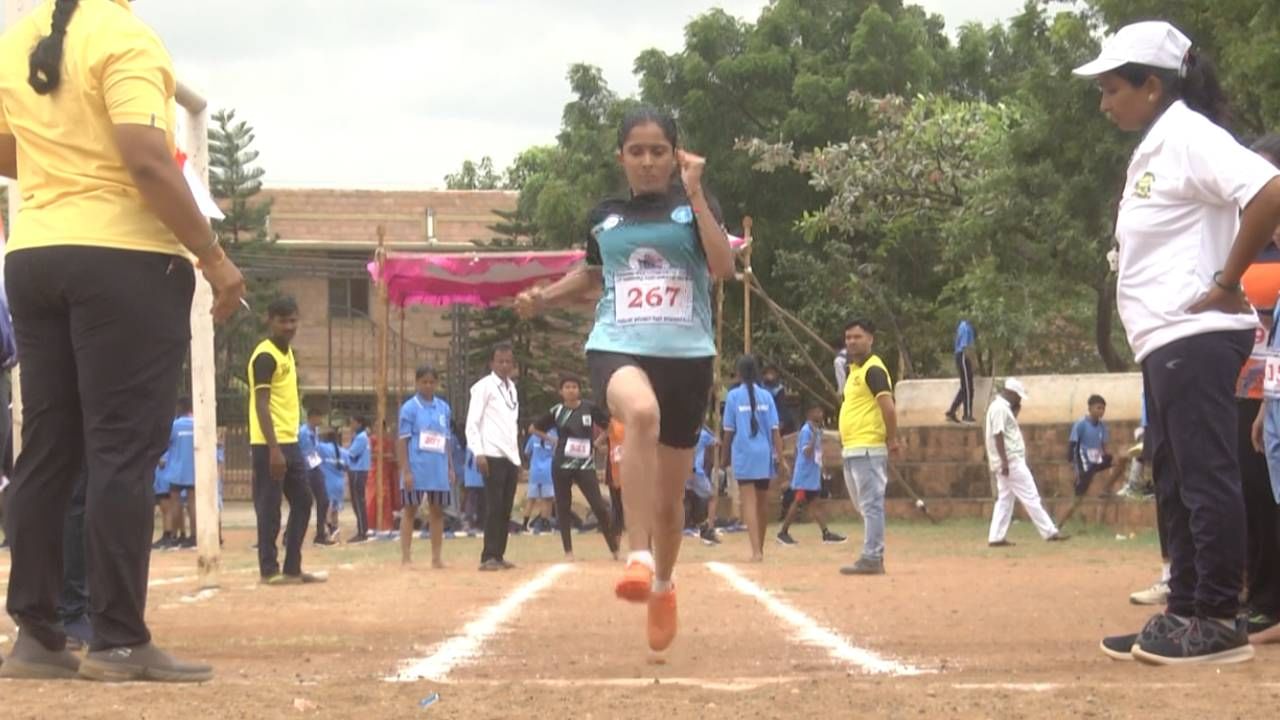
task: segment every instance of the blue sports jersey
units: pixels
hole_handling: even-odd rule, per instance
[[[468,449],[466,452],[466,466],[464,476],[464,486],[467,488],[473,488],[480,489],[484,487],[484,478],[476,466],[476,456]]]
[[[737,480],[764,480],[773,478],[773,430],[780,426],[772,395],[760,385],[753,386],[756,402],[754,410],[758,426],[758,433],[753,438],[751,428],[752,408],[746,386],[740,385],[730,390],[726,397],[724,424],[726,430],[733,431],[732,444],[732,467]]]
[[[971,324],[966,320],[961,320],[957,327],[954,345],[956,355],[962,353],[969,347],[973,345],[976,339],[974,330]]]
[[[587,265],[602,268],[603,294],[597,305],[594,324],[586,345],[587,350],[673,358],[698,358],[715,356],[710,297],[711,277],[691,206],[678,194],[645,196],[602,203],[589,216],[590,231],[587,240]]]
[[[159,460],[155,471],[153,483],[153,489],[156,494],[165,494],[169,492],[171,488],[170,484],[171,470],[168,461],[168,452],[166,451]]]
[[[409,469],[412,475],[414,490],[444,492],[450,489],[448,474],[448,441],[451,434],[451,408],[443,398],[435,397],[428,401],[415,394],[401,407],[399,417],[399,436],[401,441],[408,440]]]
[[[1105,445],[1109,439],[1109,431],[1105,422],[1099,422],[1095,425],[1089,417],[1083,417],[1073,427],[1068,441],[1076,446],[1076,454],[1075,461],[1078,466],[1086,468],[1092,465],[1097,465],[1103,463],[1103,453]]]
[[[326,490],[331,504],[336,502],[340,503],[345,493],[345,489],[347,462],[347,453],[334,442],[317,442],[316,450],[322,461],[320,468],[324,478]]]
[[[360,431],[355,434],[350,445],[347,450],[350,457],[350,470],[354,472],[369,472],[372,466],[369,440],[367,431]]]
[[[716,439],[709,429],[703,426],[700,431],[699,436],[695,450],[693,464],[693,472],[699,477],[706,477],[706,450],[717,443]]]
[[[792,489],[796,490],[815,491],[821,490],[821,478],[822,448],[823,434],[820,428],[816,431],[811,424],[806,423],[799,432],[796,443],[796,456],[791,484]],[[809,453],[803,452],[811,441],[814,445]]]
[[[552,467],[557,443],[558,433],[553,427],[547,434],[554,439],[549,442],[544,441],[536,435],[531,434],[528,438],[523,452],[530,460],[529,483],[540,485],[552,484]]]
[[[167,454],[168,476],[169,483],[174,486],[187,488],[195,486],[194,429],[194,419],[190,416],[180,416],[173,421]]]

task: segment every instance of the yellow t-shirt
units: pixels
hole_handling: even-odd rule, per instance
[[[885,365],[877,355],[872,355],[859,367],[850,362],[839,419],[839,427],[843,449],[862,448],[880,448],[886,446],[886,427],[877,399],[882,395],[892,393],[892,380]],[[867,373],[875,367],[883,370],[889,387],[875,393],[868,385],[866,379]]]
[[[249,407],[250,445],[266,445],[267,441],[259,423],[255,399],[258,389],[270,388],[269,408],[277,444],[297,444],[301,417],[296,363],[292,347],[284,353],[268,338],[261,342],[250,356],[248,367],[248,379],[251,390]],[[254,363],[263,354],[270,355],[275,362],[274,370],[268,383],[255,382]]]
[[[156,34],[132,14],[127,0],[80,0],[66,31],[61,85],[49,95],[39,96],[28,84],[28,56],[40,39],[50,33],[54,2],[43,3],[0,37],[0,132],[16,138],[21,205],[6,248],[10,252],[39,247],[77,245],[184,255],[178,240],[149,209],[136,187],[115,144],[112,127],[121,124],[149,125],[163,130],[170,149],[174,150],[176,80],[170,57]]]

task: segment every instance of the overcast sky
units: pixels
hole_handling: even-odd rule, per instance
[[[654,46],[670,52],[682,47],[684,25],[693,17],[715,6],[754,22],[766,0],[647,0],[631,3],[602,0],[262,0],[136,0],[135,11],[158,31],[173,55],[180,75],[203,92],[215,108],[232,107],[255,127],[269,186],[408,188],[434,188],[465,159],[491,155],[500,169],[519,151],[531,145],[554,142],[563,105],[570,99],[565,75],[570,64],[583,61],[602,67],[611,86],[624,95],[636,90],[632,65],[639,52]],[[951,29],[971,19],[987,22],[1016,14],[1025,0],[919,0],[929,11],[943,13]]]

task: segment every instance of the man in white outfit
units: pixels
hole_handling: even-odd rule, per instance
[[[1040,534],[1047,542],[1066,541],[1070,537],[1061,533],[1043,507],[1033,476],[1027,464],[1025,444],[1016,417],[1028,394],[1021,382],[1014,378],[1007,378],[1003,389],[990,405],[985,419],[985,444],[990,467],[995,476],[998,490],[989,535],[989,547],[1002,547],[1015,545],[1005,538],[1011,522],[1015,497],[1021,503]]]

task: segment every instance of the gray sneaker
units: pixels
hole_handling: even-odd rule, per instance
[[[1103,653],[1115,660],[1130,661],[1134,659],[1132,653],[1133,649],[1137,647],[1140,641],[1153,642],[1158,638],[1169,635],[1186,624],[1186,619],[1166,613],[1159,613],[1150,618],[1139,633],[1104,637],[1100,644],[1100,648]]]
[[[80,676],[90,680],[109,682],[147,681],[182,683],[196,683],[212,680],[213,670],[209,665],[183,662],[174,658],[149,642],[140,646],[115,648],[98,651],[90,651],[80,665]]]
[[[0,678],[40,680],[76,679],[82,662],[77,656],[65,649],[57,651],[48,650],[29,634],[20,630],[12,650],[0,667]]]
[[[844,575],[881,575],[885,574],[884,562],[882,558],[869,558],[864,556],[859,558],[853,565],[845,566],[840,568],[840,573]]]
[[[480,572],[492,572],[504,570],[502,563],[495,559],[490,559],[484,561],[479,567]]]
[[[1150,638],[1140,636],[1132,652],[1135,659],[1151,665],[1171,665],[1245,662],[1253,658],[1255,653],[1249,639],[1246,618],[1236,618],[1230,627],[1216,620],[1197,617],[1192,617],[1183,625],[1168,633]]]

